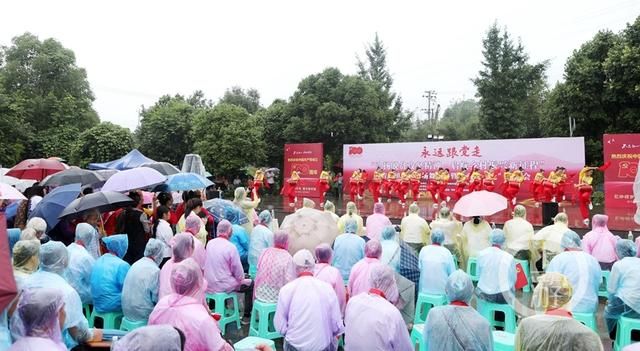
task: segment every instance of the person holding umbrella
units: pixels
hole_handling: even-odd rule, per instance
[[[130,265],[144,256],[144,251],[146,244],[147,235],[151,232],[148,217],[142,210],[143,203],[140,191],[133,191],[128,194],[133,201],[119,216],[117,222],[117,232],[126,234],[128,238],[128,248],[123,259]]]

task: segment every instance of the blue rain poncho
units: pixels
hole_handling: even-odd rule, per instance
[[[270,215],[267,210],[260,213],[261,224],[254,227],[251,233],[251,236],[249,244],[248,261],[250,269],[257,269],[259,257],[266,248],[273,247],[273,232],[268,226],[270,222]]]
[[[466,306],[449,305],[431,308],[423,329],[423,342],[426,350],[437,351],[464,351],[469,350],[486,351],[493,350],[493,345],[491,328],[487,320],[471,307]],[[473,293],[473,284],[469,276],[459,269],[449,277],[445,290],[450,301],[469,302]]]
[[[640,258],[636,258],[637,250],[635,244],[629,240],[619,240],[616,244],[616,252],[620,260],[613,265],[610,275],[607,288],[609,296],[604,313],[605,321],[610,332],[614,328],[620,316],[626,313],[628,317],[635,318],[640,314]]]
[[[125,278],[131,266],[121,258],[125,255],[128,245],[128,237],[124,234],[119,234],[106,237],[102,239],[106,246],[109,252],[98,259],[95,264],[90,279],[91,291],[94,303],[94,308],[100,312],[110,312],[121,311],[121,298],[122,290]]]
[[[597,310],[598,302],[598,291],[601,280],[601,269],[599,263],[593,256],[581,251],[566,251],[554,257],[547,267],[546,272],[556,272],[565,275],[573,287],[573,295],[569,305],[569,311],[580,313],[592,313]]]
[[[230,239],[230,243],[231,241],[237,249],[243,266],[246,266],[248,263],[249,239],[247,232],[245,228],[239,225],[234,224],[232,227],[232,235]]]
[[[513,292],[515,288],[515,284],[517,275],[515,261],[511,255],[497,247],[490,247],[484,249],[478,254],[477,271],[479,277],[478,286],[479,290],[486,294],[495,294]],[[504,242],[504,235],[502,235],[502,242]]]
[[[364,253],[365,243],[364,239],[356,234],[346,233],[337,236],[333,245],[334,254],[333,255],[333,266],[339,270],[345,282],[348,281],[351,270],[354,265],[364,257]]]
[[[41,246],[40,251],[40,269],[29,277],[24,284],[24,289],[53,288],[60,290],[63,294],[64,298],[64,309],[66,317],[63,327],[63,338],[66,346],[70,349],[91,338],[91,332],[88,327],[88,322],[84,316],[81,299],[77,292],[62,276],[68,264],[68,253],[63,243],[55,241],[51,241]],[[69,329],[74,327],[78,330],[75,338],[70,335]]]
[[[90,279],[95,260],[84,247],[75,243],[71,243],[67,248],[69,259],[69,264],[63,275],[67,281],[79,294],[83,304],[92,304],[93,302],[90,286]]]
[[[154,239],[150,239],[146,246],[144,257],[133,264],[127,273],[122,291],[122,310],[124,315],[128,320],[135,321],[147,321],[149,316],[158,300],[158,291],[160,270],[158,264],[162,259],[164,245],[158,240]]]
[[[420,273],[419,292],[434,295],[443,295],[445,292],[445,287],[449,277],[455,270],[455,263],[452,255],[447,248],[440,246],[444,239],[444,234],[442,230],[437,229],[432,232],[431,239],[433,244],[422,248],[419,254],[419,263]]]
[[[397,234],[393,226],[387,226],[382,230],[380,243],[382,248],[382,254],[380,258],[381,262],[390,266],[396,273],[399,269],[401,252],[400,246],[397,240]]]

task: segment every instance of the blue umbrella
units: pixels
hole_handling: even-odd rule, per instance
[[[214,183],[199,174],[182,172],[170,175],[169,176],[165,183],[159,185],[155,187],[154,191],[182,191],[198,189],[203,189],[214,184]]]
[[[81,184],[76,183],[58,187],[45,196],[38,204],[30,216],[30,218],[35,217],[42,217],[47,223],[47,232],[54,228],[58,224],[59,220],[58,217],[67,206],[77,198],[81,190]]]
[[[214,218],[217,223],[224,219],[227,220],[233,224],[242,225],[249,222],[247,217],[243,210],[230,200],[220,199],[212,199],[204,202],[204,206]]]

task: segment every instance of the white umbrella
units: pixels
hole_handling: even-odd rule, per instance
[[[13,187],[9,185],[4,183],[0,183],[0,199],[3,200],[26,200],[26,197],[16,189]]]

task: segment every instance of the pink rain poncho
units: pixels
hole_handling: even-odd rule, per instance
[[[186,233],[192,234],[196,240],[194,240],[194,250],[192,256],[191,256],[201,268],[203,271],[205,264],[206,258],[206,254],[204,245],[202,242],[202,238],[197,237],[201,229],[203,223],[199,217],[192,212],[186,219],[185,229]],[[206,237],[204,239],[206,242]]]
[[[272,303],[277,302],[280,289],[289,282],[296,278],[295,266],[292,257],[288,251],[288,233],[281,231],[274,233],[274,243],[275,247],[266,249],[261,255],[258,262],[257,274],[255,281],[255,299],[265,302]]]
[[[382,250],[381,245],[378,241],[370,240],[365,247],[365,257],[353,266],[349,279],[348,288],[349,296],[353,297],[361,293],[365,293],[369,291],[371,287],[370,278],[373,268],[382,264],[379,259]],[[394,304],[398,302],[399,298],[399,294],[396,284],[385,293],[387,300]]]
[[[381,234],[383,229],[387,226],[391,226],[392,224],[388,217],[385,215],[385,211],[384,204],[380,203],[376,203],[373,208],[374,213],[366,218],[366,228],[367,236],[372,240],[380,240]]]
[[[317,263],[314,268],[314,276],[319,279],[331,285],[335,292],[339,303],[341,312],[344,317],[346,302],[346,290],[343,278],[339,270],[336,268],[330,265],[333,253],[331,247],[327,244],[321,244],[316,247],[315,252]]]
[[[159,285],[159,299],[172,293],[171,282],[171,272],[174,265],[192,256],[194,248],[194,238],[191,234],[185,233],[180,233],[175,235],[172,241],[172,247],[173,257],[165,263],[160,272]]]
[[[14,336],[21,336],[10,349],[24,351],[61,350],[67,350],[62,339],[62,334],[60,328],[59,315],[64,305],[64,297],[60,290],[49,288],[36,288],[23,291],[19,301],[16,312],[13,317],[11,323],[11,331]]]
[[[167,324],[179,329],[184,333],[186,338],[184,351],[199,351],[203,350],[220,351],[233,351],[232,347],[223,340],[217,324],[199,298],[204,292],[204,281],[202,272],[193,259],[187,259],[173,266],[171,274],[171,283],[174,293],[166,296],[160,300],[149,317],[149,325],[158,325]]]
[[[585,235],[582,240],[582,247],[585,252],[595,257],[598,262],[605,263],[611,263],[618,260],[615,250],[617,239],[608,229],[607,225],[608,221],[608,216],[598,214],[593,216],[592,230]]]
[[[239,254],[234,244],[230,242],[229,238],[232,234],[232,224],[226,220],[222,220],[218,225],[217,230],[218,237],[212,240],[207,244],[206,255],[206,262],[204,272],[208,285],[206,289],[207,293],[234,292],[244,283],[248,286],[252,281],[244,279],[244,273]]]

